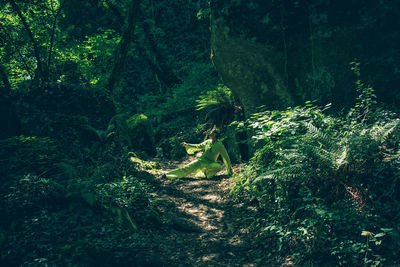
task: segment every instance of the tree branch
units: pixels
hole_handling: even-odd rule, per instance
[[[15,44],[12,38],[9,33],[3,26],[0,21],[0,30],[2,30],[4,35],[4,39],[8,39],[11,45],[12,46],[14,47],[16,52],[17,52],[19,57],[20,57],[21,61],[25,66],[26,70],[31,78],[32,77],[33,77],[32,73],[32,69],[31,69],[26,61],[26,60],[18,48],[17,44]]]
[[[22,23],[32,43],[33,48],[35,57],[37,62],[37,71],[39,75],[39,79],[43,81],[45,81],[47,77],[46,78],[45,72],[43,68],[43,65],[42,60],[40,54],[40,48],[36,41],[36,40],[26,20],[19,7],[15,2],[14,0],[9,0],[10,3],[13,8],[16,12]]]
[[[118,23],[120,26],[124,24],[124,19],[119,9],[118,8],[118,7],[108,0],[104,0],[105,2],[108,6],[112,12],[113,12],[117,19]]]
[[[61,4],[56,13],[53,6],[53,1],[51,2],[52,6],[52,12],[54,17],[53,22],[51,35],[50,40],[50,44],[48,57],[47,64],[47,68],[49,71],[51,62],[53,48],[54,44],[54,40],[56,25],[58,17],[65,2],[65,1]]]

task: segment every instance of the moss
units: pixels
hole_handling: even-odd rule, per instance
[[[112,119],[111,119],[107,129],[107,135],[113,137],[113,140],[120,144],[122,146],[128,147],[132,147],[132,144],[131,139],[129,135],[128,124],[127,126],[126,120],[128,116],[126,113],[124,113],[115,115]]]
[[[284,109],[290,106],[300,105],[309,100],[315,100],[320,104],[332,103],[334,108],[345,108],[351,106],[355,96],[355,90],[349,90],[348,85],[354,81],[348,66],[355,58],[363,65],[363,75],[373,82],[378,98],[387,103],[398,105],[399,100],[394,89],[399,79],[393,59],[398,50],[396,46],[400,38],[398,30],[399,20],[394,19],[399,16],[399,9],[391,2],[374,4],[351,0],[341,4],[327,0],[297,1],[228,1],[216,0],[211,2],[211,38],[212,60],[224,83],[228,86],[243,105],[247,117],[252,113],[257,111],[257,107],[263,105],[271,109]]]
[[[149,119],[145,115],[141,114],[135,114],[125,121],[127,125],[129,135],[131,139],[132,146],[137,149],[142,150],[146,152],[151,155],[155,155],[155,150],[154,131],[153,127]]]
[[[137,114],[130,116],[126,113],[121,113],[123,114],[118,114],[113,117],[110,122],[107,131],[109,136],[113,135],[115,139],[120,145],[136,151],[143,151],[150,155],[155,155],[154,135],[154,131],[151,123],[149,119],[145,115],[141,114]]]

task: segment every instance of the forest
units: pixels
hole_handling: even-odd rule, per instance
[[[224,0],[0,0],[0,266],[340,266],[400,266],[400,2],[396,0],[363,1],[355,0]]]

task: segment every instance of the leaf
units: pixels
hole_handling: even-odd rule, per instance
[[[375,235],[375,238],[383,237],[387,234],[385,233],[381,232],[383,233],[379,233]]]
[[[361,235],[364,236],[368,236],[373,237],[374,235],[374,233],[367,231],[362,231]]]

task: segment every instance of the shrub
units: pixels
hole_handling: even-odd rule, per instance
[[[1,183],[3,188],[13,183],[13,178],[22,176],[28,173],[38,175],[48,175],[54,173],[55,169],[55,164],[60,160],[61,156],[58,150],[57,143],[52,139],[48,137],[28,137],[22,135],[0,140],[0,170],[2,179]]]
[[[300,264],[355,265],[369,264],[379,265],[385,262],[395,263],[400,251],[400,245],[395,239],[399,235],[398,220],[400,213],[399,203],[400,173],[399,157],[400,139],[398,133],[400,121],[397,115],[383,116],[389,113],[385,111],[363,112],[364,107],[370,110],[371,105],[358,106],[358,111],[344,118],[326,115],[324,109],[318,108],[309,103],[305,106],[292,108],[282,111],[266,111],[255,114],[248,122],[248,126],[255,133],[253,137],[256,152],[239,177],[236,185],[231,192],[235,194],[249,194],[258,198],[260,214],[253,224],[263,236],[269,250],[279,261],[284,252]],[[361,235],[364,231],[370,232],[369,236]]]

